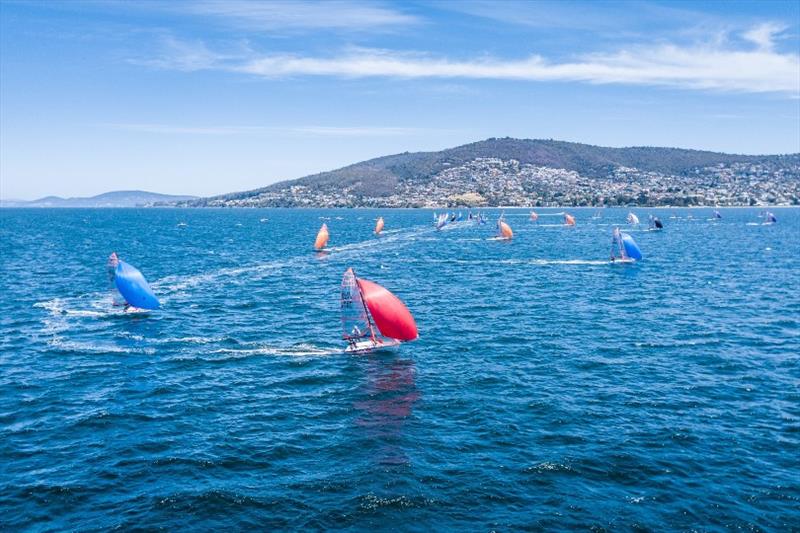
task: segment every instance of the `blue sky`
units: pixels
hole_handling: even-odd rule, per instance
[[[108,1],[21,2],[2,0],[0,4],[0,197],[33,199],[45,195],[79,196],[124,189],[208,195],[253,188],[379,156],[406,151],[436,150],[490,137],[552,138],[610,146],[670,146],[744,153],[800,152],[800,2],[526,2],[465,0],[458,2],[255,1],[213,0],[132,3]]]

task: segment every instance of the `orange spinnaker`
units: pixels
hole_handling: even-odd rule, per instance
[[[329,234],[327,226],[324,222],[316,237],[314,245],[315,249],[320,250],[324,248],[328,242],[329,238]]]
[[[360,290],[361,296],[369,311],[376,326],[382,335],[386,337],[403,341],[410,341],[418,338],[418,332],[415,320],[403,302],[385,288],[373,282],[364,279],[356,278]]]
[[[374,232],[376,234],[380,234],[384,226],[384,221],[382,217],[379,217],[377,220]]]
[[[509,225],[505,222],[501,220],[499,223],[500,234],[503,238],[510,239],[513,237],[513,232]]]
[[[575,226],[576,222],[574,217],[572,215],[566,214],[565,215],[565,225],[570,226]]]
[[[539,215],[532,211],[530,214],[530,220],[535,222],[536,220],[537,222]]]

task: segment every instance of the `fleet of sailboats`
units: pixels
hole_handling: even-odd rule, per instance
[[[397,346],[404,342],[416,340],[419,335],[414,318],[404,303],[387,289],[376,283],[356,276],[353,268],[348,268],[343,277],[341,287],[341,306],[343,338],[348,343],[345,351],[349,353],[363,353]],[[115,294],[112,298],[116,305],[124,305],[126,310],[157,310],[162,306],[147,281],[138,269],[119,258],[113,251],[107,260],[106,269]],[[615,227],[612,234],[611,262],[631,263],[644,259],[641,250],[631,235]],[[434,224],[439,230],[446,225],[459,222],[463,215],[459,213],[434,213]],[[327,223],[322,223],[313,245],[316,250],[324,250],[330,238]],[[503,215],[497,219],[498,239],[513,239],[514,232]],[[466,222],[481,224],[487,222],[483,214],[469,212]],[[760,215],[763,219],[763,224],[775,224],[778,220],[771,211],[763,211]],[[665,228],[658,217],[649,215],[649,227],[652,231]],[[376,236],[381,234],[385,224],[383,217],[377,217],[373,232]],[[563,212],[565,226],[576,226],[575,216]],[[632,225],[639,224],[639,218],[630,211],[625,220]],[[531,211],[528,219],[535,222],[540,216]],[[712,220],[722,219],[720,212],[715,209]]]

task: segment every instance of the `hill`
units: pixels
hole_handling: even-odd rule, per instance
[[[56,196],[49,196],[31,201],[11,200],[1,201],[0,206],[5,207],[72,208],[109,208],[166,206],[197,199],[197,197],[184,195],[169,195],[143,191],[113,191],[90,197],[84,197],[64,198]]]
[[[741,155],[672,148],[648,147],[613,148],[551,140],[492,138],[486,140],[436,152],[401,153],[357,163],[340,169],[273,184],[260,189],[189,201],[182,205],[203,206],[355,207],[437,207],[469,204],[474,205],[697,205],[711,203],[722,205],[800,204],[800,154],[780,155]]]

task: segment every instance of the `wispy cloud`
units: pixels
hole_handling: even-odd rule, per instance
[[[211,135],[270,134],[288,135],[306,137],[342,137],[411,136],[435,131],[439,133],[453,132],[457,130],[388,126],[338,126],[312,125],[291,127],[265,126],[222,125],[214,126],[195,126],[155,123],[103,123],[98,126],[111,129],[150,134]]]
[[[237,27],[251,31],[283,31],[318,30],[324,29],[343,30],[380,31],[422,22],[418,17],[377,3],[368,3],[345,0],[311,1],[305,0],[272,0],[266,1],[244,0],[201,0],[187,4],[179,4],[187,13],[219,18]]]
[[[165,58],[151,61],[151,65],[190,70],[216,69],[276,79],[299,76],[322,76],[352,78],[381,77],[397,78],[480,79],[544,82],[580,82],[598,84],[654,85],[692,89],[760,93],[783,93],[795,97],[800,96],[800,54],[776,52],[773,45],[780,32],[780,26],[761,24],[738,36],[751,44],[743,48],[732,39],[715,36],[709,41],[683,45],[668,43],[652,45],[633,45],[615,52],[585,54],[570,61],[552,61],[538,54],[513,60],[490,57],[456,60],[424,53],[366,48],[349,48],[330,56],[312,56],[289,54],[258,55],[250,52],[234,58],[213,54],[204,45],[188,46],[186,51],[173,43]]]
[[[785,25],[773,23],[764,23],[756,26],[743,33],[742,37],[746,40],[756,45],[758,49],[767,52],[771,52],[774,48],[776,37],[781,33],[787,29]]]

